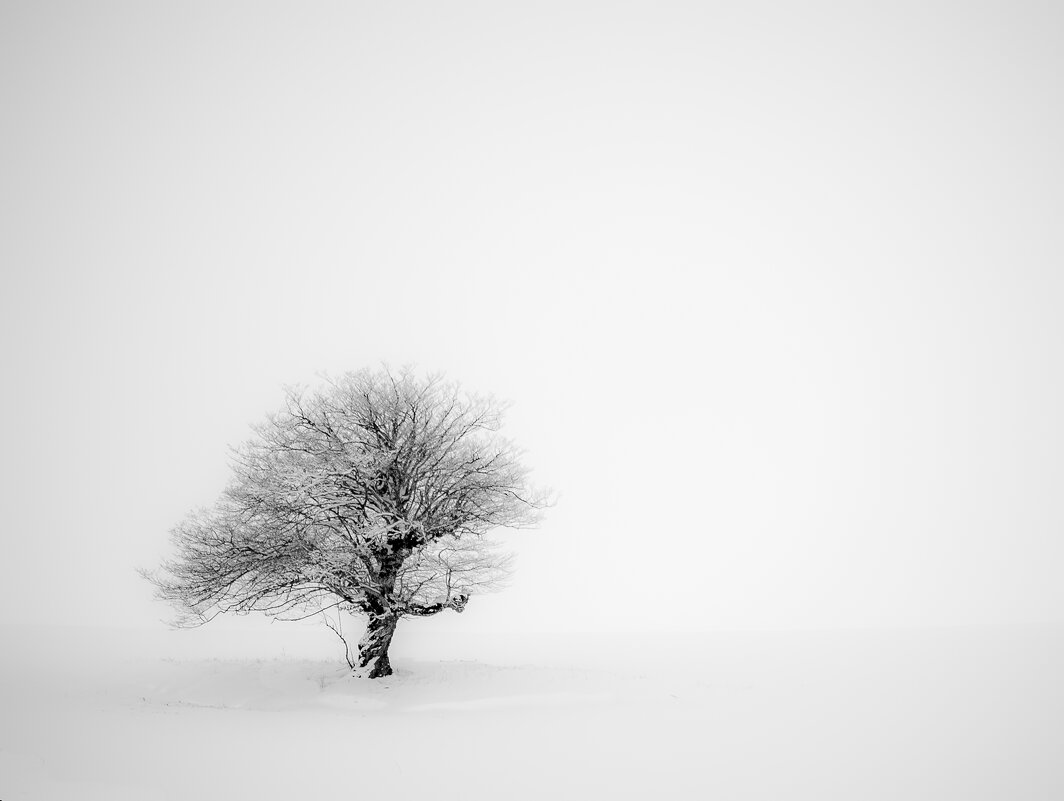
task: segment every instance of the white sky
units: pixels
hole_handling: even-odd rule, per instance
[[[418,364],[516,402],[509,432],[527,448],[538,478],[562,495],[540,531],[515,537],[520,570],[510,591],[472,603],[462,624],[494,628],[720,628],[1064,620],[1064,428],[1062,12],[1051,4],[1015,3],[379,3],[60,3],[0,0],[0,318],[4,384],[2,621],[148,623],[163,614],[133,570],[159,559],[171,524],[216,496],[227,478],[226,447],[281,401],[281,384],[386,361]]]

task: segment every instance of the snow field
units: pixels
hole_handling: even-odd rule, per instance
[[[0,799],[289,799],[324,794],[347,799],[380,793],[398,799],[680,798],[767,799],[1056,799],[1064,797],[1064,686],[1064,630],[986,629],[923,631],[511,636],[434,633],[429,627],[406,626],[392,647],[396,675],[376,681],[350,679],[330,634],[295,626],[248,634],[235,630],[168,632],[5,629],[0,742]]]

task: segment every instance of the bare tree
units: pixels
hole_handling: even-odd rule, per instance
[[[254,437],[234,450],[233,479],[214,507],[191,514],[171,532],[177,555],[148,576],[160,596],[179,609],[178,625],[199,625],[224,612],[262,612],[288,619],[307,617],[332,608],[368,617],[354,665],[356,674],[374,678],[391,674],[388,649],[400,617],[432,615],[449,608],[461,612],[471,596],[498,588],[508,573],[509,557],[484,536],[497,527],[525,528],[535,523],[547,499],[530,487],[518,450],[498,433],[504,407],[490,398],[466,394],[437,376],[421,380],[409,370],[351,372],[317,390],[289,388],[285,408],[254,428]]]

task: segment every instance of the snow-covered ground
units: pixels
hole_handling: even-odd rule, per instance
[[[935,799],[1064,799],[1064,628],[640,635],[447,635],[410,621],[399,630],[392,654],[397,675],[380,681],[350,679],[330,632],[293,625],[256,633],[212,626],[195,632],[0,628],[3,663],[0,691],[0,797],[6,801],[85,799],[220,799],[373,798],[434,800],[525,799]]]

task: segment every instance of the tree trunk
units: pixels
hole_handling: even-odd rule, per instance
[[[370,615],[365,633],[358,644],[358,660],[354,675],[371,679],[391,675],[392,671],[389,660],[388,651],[398,620],[398,615],[391,613]]]

